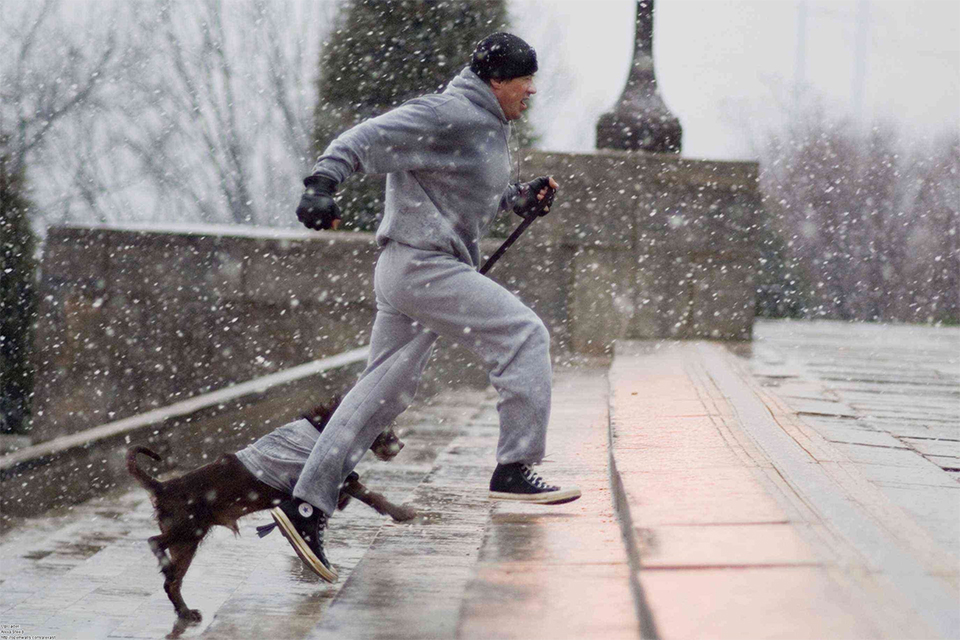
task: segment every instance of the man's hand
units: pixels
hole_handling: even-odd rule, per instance
[[[514,212],[524,218],[532,216],[544,216],[550,211],[558,185],[553,177],[541,176],[529,182],[520,185],[520,192],[513,208]]]
[[[336,192],[337,183],[330,179],[319,175],[312,175],[303,180],[306,189],[296,210],[299,221],[307,227],[316,230],[335,229],[339,226],[341,215],[340,210],[333,197]]]

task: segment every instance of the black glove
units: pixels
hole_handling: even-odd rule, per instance
[[[330,229],[335,221],[341,218],[340,210],[333,197],[336,192],[337,183],[331,179],[317,175],[310,175],[303,181],[306,189],[301,199],[296,211],[299,221],[310,229],[321,230]]]
[[[549,186],[550,177],[542,176],[529,182],[521,184],[519,193],[513,208],[514,212],[522,217],[527,218],[533,215],[543,216],[548,213],[553,202],[556,190]],[[545,188],[547,192],[542,199],[537,199],[538,194]]]

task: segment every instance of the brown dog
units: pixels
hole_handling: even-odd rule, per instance
[[[249,472],[234,454],[225,454],[216,461],[162,483],[138,467],[137,454],[144,454],[158,461],[162,458],[147,447],[133,446],[127,452],[127,470],[151,495],[161,533],[148,541],[165,577],[164,588],[179,617],[191,621],[201,621],[201,612],[187,607],[181,595],[182,582],[199,545],[212,526],[219,525],[238,533],[237,520],[245,515],[274,507],[292,496],[262,482]],[[392,504],[382,495],[364,487],[356,473],[351,473],[340,490],[338,509],[343,509],[351,498],[355,498],[397,521],[411,520],[416,514],[412,509]],[[380,460],[391,460],[403,446],[392,429],[386,429],[370,448]],[[321,432],[337,405],[335,400],[331,405],[320,405],[304,417]]]

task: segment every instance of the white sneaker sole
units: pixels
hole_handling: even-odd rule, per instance
[[[338,574],[334,569],[326,567],[306,544],[296,530],[293,524],[282,509],[276,507],[271,510],[271,515],[278,526],[281,533],[285,536],[301,559],[310,569],[324,580],[330,583],[335,583],[338,579]]]
[[[502,501],[519,502],[549,505],[569,503],[581,497],[581,492],[579,488],[574,487],[554,491],[532,494],[523,494],[489,491],[488,496],[489,500]]]

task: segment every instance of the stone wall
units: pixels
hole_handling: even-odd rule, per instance
[[[39,442],[171,403],[193,395],[350,349],[367,342],[374,313],[372,277],[377,247],[369,234],[216,227],[176,229],[58,227],[49,230],[44,253],[36,403],[33,439]],[[761,219],[756,164],[686,160],[672,156],[608,151],[582,155],[523,152],[524,175],[553,174],[562,185],[554,212],[535,223],[490,273],[539,313],[552,333],[554,354],[605,353],[616,338],[683,338],[750,339],[753,319],[756,228]],[[484,384],[483,365],[466,351],[445,344],[436,352],[426,384]],[[485,241],[484,252],[490,255],[500,241]]]
[[[87,429],[83,433],[38,444],[0,458],[0,533],[13,516],[35,516],[51,508],[77,503],[111,490],[132,485],[133,481],[126,468],[126,452],[131,445],[145,445],[162,456],[162,462],[156,465],[141,456],[140,462],[145,468],[158,467],[157,471],[188,470],[213,461],[224,453],[238,450],[277,427],[299,417],[316,403],[318,397],[328,398],[354,381],[363,367],[363,360],[339,366],[309,371],[281,381],[257,378],[255,385],[239,385],[226,390],[193,397],[185,401],[98,428]]]
[[[758,260],[757,231],[763,220],[755,163],[690,160],[663,154],[607,151],[583,155],[530,152],[523,159],[524,172],[530,175],[552,174],[562,184],[556,211],[545,219],[537,234],[554,244],[571,248],[572,262],[565,269],[571,276],[569,309],[570,347],[576,351],[594,352],[607,349],[612,339],[703,338],[746,340],[751,338]]]

